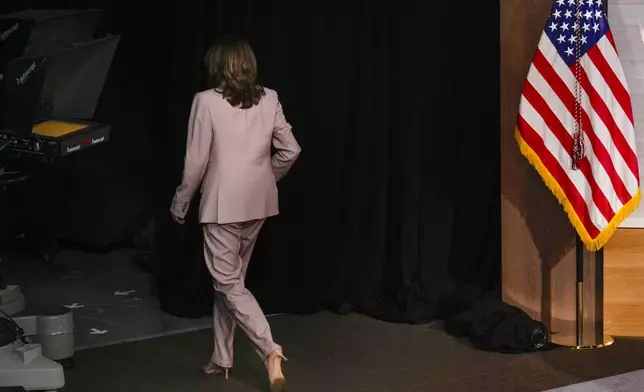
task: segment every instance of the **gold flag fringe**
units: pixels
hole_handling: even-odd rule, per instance
[[[515,129],[515,138],[522,154],[537,171],[548,188],[552,192],[564,209],[568,216],[571,223],[577,232],[585,246],[590,251],[596,251],[602,249],[610,239],[620,225],[639,205],[641,197],[641,190],[638,188],[636,195],[631,198],[615,215],[604,229],[599,234],[596,238],[592,238],[588,232],[559,184],[545,166],[538,155],[523,139],[518,129]]]

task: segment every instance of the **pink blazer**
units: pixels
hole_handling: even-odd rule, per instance
[[[185,163],[182,183],[177,189],[171,207],[171,212],[181,218],[185,217],[195,192],[201,184],[202,195],[199,213],[200,222],[221,224],[242,222],[270,217],[279,214],[277,182],[285,175],[300,154],[300,148],[291,131],[291,125],[287,122],[276,92],[266,88],[266,93],[258,104],[248,109],[233,107],[218,93],[212,89],[195,94],[189,121]],[[277,153],[271,156],[271,144],[277,149]]]

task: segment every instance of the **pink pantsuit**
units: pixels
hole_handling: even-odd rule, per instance
[[[205,258],[216,291],[213,327],[215,340],[212,361],[220,367],[232,368],[234,329],[238,324],[248,336],[263,360],[280,347],[273,341],[269,325],[257,302],[244,283],[247,267],[259,232],[266,218],[279,214],[277,182],[285,175],[299,155],[300,148],[285,117],[276,92],[267,88],[259,104],[247,109],[231,106],[219,93],[212,89],[196,94],[190,114],[183,181],[177,189],[170,211],[181,219],[185,217],[195,192],[201,184],[202,195],[199,216],[204,230]],[[271,145],[277,149],[277,153],[271,156]]]

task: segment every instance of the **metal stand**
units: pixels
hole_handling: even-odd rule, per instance
[[[610,336],[603,333],[603,317],[601,317],[601,326],[598,326],[599,331],[596,335],[595,343],[589,344],[584,344],[584,246],[580,237],[576,234],[576,310],[575,314],[576,328],[574,339],[569,335],[553,334],[552,339],[552,343],[576,350],[584,350],[608,347],[614,343],[614,339]],[[596,279],[602,280],[601,285],[603,288],[603,249],[595,252],[596,258],[597,270]],[[602,310],[603,308],[603,289],[600,292],[595,294],[601,298],[598,298]]]

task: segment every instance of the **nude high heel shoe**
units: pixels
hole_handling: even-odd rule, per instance
[[[212,362],[210,362],[206,365],[202,366],[201,370],[203,374],[211,376],[220,375],[226,376],[225,377],[225,379],[228,379],[229,371],[231,369],[221,367]]]
[[[282,371],[282,361],[287,361],[287,358],[278,350],[270,354],[265,363],[266,369],[267,369],[270,386],[270,392],[282,392],[286,381]]]

